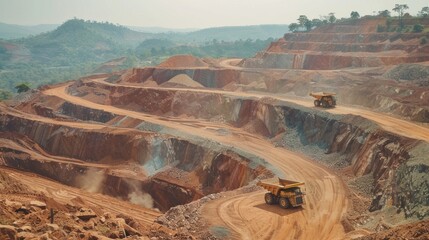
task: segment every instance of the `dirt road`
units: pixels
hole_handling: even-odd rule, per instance
[[[220,223],[227,226],[233,231],[232,235],[239,239],[269,238],[286,239],[298,236],[309,239],[328,239],[339,238],[345,234],[340,223],[341,219],[347,208],[346,191],[340,178],[336,176],[306,157],[282,148],[276,148],[269,142],[258,136],[254,136],[240,129],[218,123],[195,120],[177,121],[180,119],[168,119],[105,105],[97,104],[78,97],[69,95],[65,92],[66,86],[45,90],[45,94],[52,95],[85,107],[107,111],[116,114],[129,116],[138,119],[167,127],[196,136],[203,136],[208,139],[261,157],[276,167],[288,177],[305,181],[308,194],[306,207],[300,211],[293,211],[292,219],[289,211],[276,209],[266,210],[263,201],[263,191],[239,196],[229,199],[217,201],[207,207],[208,211],[207,218],[215,224]],[[217,129],[225,129],[232,134],[225,136],[212,130]]]
[[[76,104],[117,114],[124,115],[161,125],[190,134],[202,136],[220,143],[260,156],[289,177],[306,182],[307,192],[307,205],[301,210],[283,210],[275,206],[266,206],[263,199],[264,191],[240,195],[229,198],[217,200],[209,204],[204,211],[208,220],[215,226],[227,226],[231,231],[229,236],[234,239],[335,239],[343,237],[345,234],[340,222],[348,207],[345,187],[340,179],[328,170],[303,156],[280,148],[276,148],[270,143],[263,139],[233,127],[216,123],[199,120],[174,118],[168,119],[141,113],[98,104],[66,94],[65,90],[67,86],[46,90],[45,94],[59,97]],[[336,114],[355,114],[374,121],[386,130],[409,137],[429,141],[429,129],[410,122],[366,110],[340,106],[334,109],[319,109]],[[314,108],[312,100],[302,100],[279,96],[272,97],[267,94],[257,93],[231,92],[219,90],[170,88],[171,90],[216,93],[234,96],[261,98],[269,97],[282,101],[288,101],[304,106]],[[220,136],[212,129],[226,129],[233,134],[226,136]],[[98,83],[109,84],[100,79],[95,79]],[[127,87],[144,88],[137,86],[122,85]],[[143,87],[150,90],[152,87]]]
[[[329,112],[335,114],[351,114],[363,117],[377,123],[382,128],[387,131],[410,138],[417,139],[429,142],[429,128],[412,122],[400,119],[381,113],[374,112],[360,108],[355,108],[344,106],[337,106],[334,108],[329,109],[319,108],[315,108],[321,111]],[[187,92],[201,92],[222,94],[228,96],[237,96],[261,99],[262,98],[269,98],[281,101],[291,102],[296,104],[310,108],[314,108],[313,99],[299,99],[286,96],[273,95],[268,93],[244,92],[235,92],[211,89],[199,89],[177,88],[167,88],[171,90]],[[144,87],[132,85],[120,84],[113,84],[103,81],[103,79],[96,79],[93,81],[108,85],[112,85],[136,88],[151,89],[160,89],[156,87]]]

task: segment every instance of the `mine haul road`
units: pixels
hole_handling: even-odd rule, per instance
[[[275,206],[269,206],[264,203],[264,190],[236,195],[232,197],[215,200],[208,204],[203,211],[205,218],[214,226],[227,227],[230,231],[229,239],[341,239],[346,236],[341,221],[348,208],[347,188],[340,178],[330,170],[305,156],[281,148],[277,148],[263,138],[227,125],[195,119],[166,118],[118,108],[112,106],[98,104],[66,93],[67,84],[54,88],[45,90],[44,94],[58,97],[75,104],[94,109],[103,110],[114,114],[123,115],[160,125],[186,133],[190,135],[199,136],[261,157],[278,169],[289,178],[304,181],[306,185],[306,204],[303,208],[285,210]],[[374,121],[387,130],[401,134],[397,129],[402,129],[408,137],[429,140],[429,130],[418,125],[381,114],[363,110],[343,107],[339,107],[334,109],[326,110],[336,114],[356,114]],[[268,97],[260,94],[230,92],[202,89],[177,89],[183,91],[198,91],[229,94],[239,96]],[[289,101],[309,107],[312,106],[312,101],[279,98],[279,100]],[[232,134],[226,135],[219,135],[214,129],[225,129]],[[95,81],[107,84],[101,79],[95,79]],[[124,85],[128,87],[145,88],[143,87]]]

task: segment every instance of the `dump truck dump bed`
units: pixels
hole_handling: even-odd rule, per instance
[[[310,96],[317,97],[328,96],[332,96],[336,95],[336,93],[324,92],[312,92],[311,91]]]
[[[314,103],[314,104],[316,107],[320,107],[321,106],[325,108],[334,107],[336,104],[336,98],[334,97],[335,93],[327,92],[311,92],[310,95],[311,96],[315,98]]]
[[[283,189],[287,189],[295,187],[303,186],[305,184],[302,182],[300,182],[289,180],[278,178],[270,178],[272,179],[268,179],[260,181],[257,185],[262,187],[271,192],[272,194],[277,195],[279,191]]]

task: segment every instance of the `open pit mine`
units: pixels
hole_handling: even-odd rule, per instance
[[[175,56],[156,67],[137,68],[115,73],[90,76],[60,84],[40,87],[0,104],[0,239],[104,239],[108,238],[147,239],[427,239],[429,232],[429,47],[419,40],[428,33],[376,33],[377,25],[386,23],[384,18],[364,18],[357,21],[326,25],[307,33],[288,33],[251,59],[201,59],[190,56]],[[274,177],[304,182],[305,205],[286,209],[265,203],[264,194],[268,192],[258,185],[258,181]],[[315,107],[310,92],[336,92],[337,106],[330,108]],[[420,23],[429,26],[429,18]]]

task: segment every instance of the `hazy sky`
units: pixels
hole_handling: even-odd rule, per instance
[[[337,18],[349,17],[351,11],[357,11],[362,15],[371,15],[375,12],[387,9],[391,11],[395,4],[405,4],[409,6],[408,12],[414,15],[425,6],[429,6],[429,0],[396,1],[392,0],[262,0],[66,0],[0,0],[0,22],[24,25],[49,24],[59,24],[74,17],[87,20],[106,21],[123,25],[140,26],[154,26],[174,28],[201,28],[219,26],[254,25],[259,24],[287,24],[295,21],[301,13],[312,19],[334,12]]]

